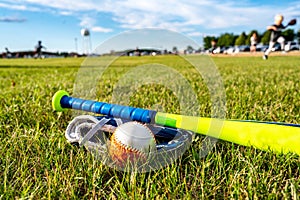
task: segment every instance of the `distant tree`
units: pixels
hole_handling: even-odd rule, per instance
[[[115,50],[110,50],[110,55],[114,55],[115,54]]]
[[[288,29],[284,31],[283,30],[282,34],[284,37],[286,41],[293,41],[296,35],[297,34],[295,34],[293,29]]]
[[[188,45],[186,50],[188,53],[192,53],[194,50],[194,48],[192,46]]]
[[[260,39],[260,36],[257,30],[254,30],[250,31],[250,32],[247,36],[246,42],[245,43],[246,45],[250,45],[250,39],[254,32],[255,33],[256,33],[258,41],[259,43]]]
[[[239,45],[245,45],[246,43],[247,36],[246,36],[245,32],[242,32],[235,41],[235,45],[241,46]]]
[[[237,36],[232,33],[227,33],[220,35],[220,37],[218,39],[217,45],[220,46],[233,46],[235,41],[238,36]]]
[[[257,30],[252,30],[247,36],[245,32],[242,32],[239,36],[232,33],[226,33],[222,34],[218,37],[212,36],[207,36],[203,38],[204,48],[204,49],[208,49],[212,47],[211,45],[213,40],[217,41],[217,46],[223,46],[244,45],[250,45],[250,39],[253,33],[256,33],[258,38],[258,42],[260,42],[265,45],[269,44],[270,36],[272,31],[268,31],[268,30],[261,34],[259,34]],[[285,37],[286,41],[291,41],[297,38],[300,44],[300,29],[296,34],[292,29],[288,29],[284,31],[283,31],[282,35]]]
[[[174,53],[178,53],[178,49],[175,45],[172,49],[173,54]]]
[[[205,49],[203,47],[199,47],[198,50],[195,51],[201,52]]]
[[[269,44],[270,37],[271,33],[271,31],[267,31],[269,30],[265,31],[262,35],[261,39],[261,43],[265,45]]]

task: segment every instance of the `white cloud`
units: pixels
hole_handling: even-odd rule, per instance
[[[24,22],[27,20],[23,18],[13,17],[1,17],[0,20],[0,22],[15,23],[15,22],[20,23]]]
[[[107,32],[112,30],[108,28],[101,29],[97,25],[97,19],[89,15],[89,13],[105,12],[110,14],[112,18],[121,28],[130,29],[147,28],[151,27],[160,28],[164,28],[176,31],[183,32],[196,36],[200,35],[198,30],[207,31],[222,29],[224,33],[230,31],[239,27],[241,30],[246,28],[253,29],[263,29],[269,24],[273,22],[273,16],[279,12],[283,14],[288,18],[298,15],[299,17],[300,2],[295,0],[293,3],[288,3],[285,7],[273,5],[262,5],[254,4],[249,1],[245,0],[237,2],[233,0],[203,0],[199,1],[179,0],[138,0],[140,1],[132,0],[103,0],[101,1],[91,0],[24,0],[15,0],[15,3],[11,3],[11,9],[16,9],[23,10],[44,7],[51,9],[58,9],[62,15],[75,13],[73,14],[80,19],[80,26],[90,28],[94,27],[94,30]],[[5,3],[0,3],[0,7],[5,7],[9,6],[9,2]]]
[[[96,27],[92,27],[91,30],[94,32],[108,33],[114,31],[112,29],[108,28],[101,27],[99,26],[94,26]]]
[[[114,20],[121,24],[121,27],[128,29],[133,29],[149,27],[164,28],[182,32],[195,32],[200,29],[210,30],[211,29],[222,29],[223,31],[229,31],[235,28],[240,27],[241,30],[246,28],[253,29],[264,29],[268,24],[273,23],[273,16],[280,11],[287,16],[292,15],[292,13],[299,12],[295,5],[291,5],[287,4],[286,9],[282,10],[282,6],[271,5],[267,6],[263,5],[252,5],[246,1],[238,3],[234,1],[204,0],[191,2],[186,0],[177,1],[167,0],[163,1],[159,0],[143,1],[128,0],[124,1],[119,0],[110,5],[106,6],[106,9],[113,14]],[[194,29],[189,31],[183,31],[186,29]],[[294,3],[299,6],[300,3]]]
[[[199,32],[191,32],[187,33],[187,36],[193,37],[196,36],[203,36],[203,33]]]
[[[109,28],[105,28],[100,26],[96,26],[97,22],[96,18],[85,15],[85,16],[82,17],[79,25],[84,28],[87,28],[94,32],[107,33],[112,32],[113,30]]]
[[[96,23],[96,19],[88,16],[84,16],[81,18],[80,25],[82,27],[87,28],[91,28]]]
[[[26,5],[22,4],[24,5],[16,4],[14,1],[13,3],[9,2],[2,2],[4,3],[0,3],[0,8],[4,8],[14,10],[29,11],[39,11],[39,9],[35,7],[33,7]]]
[[[65,16],[70,16],[74,15],[74,12],[70,11],[63,11],[65,10],[61,11],[60,10],[59,14]]]
[[[30,5],[37,5],[52,8],[66,10],[78,11],[82,11],[95,10],[96,8],[97,1],[83,0],[75,0],[77,1],[71,0],[24,0],[18,2],[20,3],[24,2]]]

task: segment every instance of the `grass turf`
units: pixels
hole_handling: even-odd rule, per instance
[[[119,172],[103,165],[88,152],[68,144],[63,134],[68,123],[72,118],[72,112],[60,113],[52,112],[51,99],[56,90],[64,89],[72,93],[73,87],[82,58],[67,59],[46,59],[42,60],[26,59],[3,59],[0,63],[0,138],[0,198],[7,199],[17,198],[82,199],[100,198],[115,199],[141,198],[160,199],[195,199],[223,199],[234,198],[267,199],[298,198],[300,193],[299,156],[292,154],[282,155],[220,141],[206,157],[201,157],[201,146],[202,136],[197,135],[192,145],[182,158],[163,169],[144,174]],[[222,77],[226,94],[226,118],[300,123],[300,104],[299,83],[300,69],[298,56],[275,56],[266,61],[258,57],[218,57],[212,58]],[[210,116],[211,105],[209,101],[209,93],[202,80],[192,67],[179,57],[169,56],[158,56],[156,57],[122,57],[116,60],[103,75],[103,79],[98,84],[98,99],[102,101],[110,101],[112,97],[113,87],[121,76],[134,66],[153,62],[160,63],[173,67],[186,77],[196,94],[201,105],[198,112],[199,116]],[[166,112],[180,113],[178,101],[172,91],[157,85],[149,85],[138,89],[130,101],[130,105],[149,108],[156,104],[161,105]]]

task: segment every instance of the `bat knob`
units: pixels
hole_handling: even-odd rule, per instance
[[[60,90],[56,92],[52,98],[52,108],[56,111],[57,111],[61,112],[65,110],[66,109],[62,108],[61,103],[61,99],[65,96],[69,96],[69,95],[66,91],[62,90]]]

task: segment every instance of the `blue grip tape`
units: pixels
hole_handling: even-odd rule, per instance
[[[156,114],[156,111],[149,110],[138,108],[137,108],[126,106],[111,104],[100,102],[75,98],[67,96],[63,96],[60,101],[61,107],[65,108],[69,108],[91,112],[99,114],[106,115],[109,117],[114,117],[137,121],[145,123],[155,123],[154,119]]]

